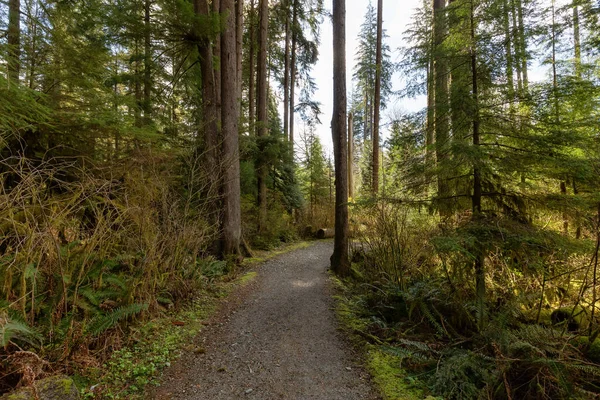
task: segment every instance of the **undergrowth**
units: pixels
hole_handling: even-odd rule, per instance
[[[101,366],[83,369],[75,378],[84,398],[93,399],[147,399],[149,387],[158,385],[161,370],[168,367],[184,352],[202,353],[204,349],[195,346],[192,339],[202,330],[205,322],[216,310],[220,300],[230,294],[235,288],[250,283],[256,276],[256,272],[247,272],[234,279],[224,276],[214,282],[209,290],[204,290],[185,308],[173,315],[165,315],[145,323],[137,324],[131,327],[127,345],[112,353],[109,359]]]
[[[366,362],[387,399],[423,398],[424,392],[447,399],[539,399],[596,398],[600,393],[598,322],[592,274],[594,261],[587,258],[594,248],[592,240],[574,240],[547,230],[536,229],[533,225],[490,216],[484,223],[465,218],[443,223],[406,206],[379,204],[362,211],[362,222],[366,227],[353,245],[353,274],[345,281],[338,281],[338,312],[344,324],[366,348]],[[473,255],[476,248],[485,249],[485,298],[482,304],[475,285]]]
[[[219,232],[208,218],[209,199],[216,189],[206,185],[205,172],[191,155],[176,151],[155,153],[150,150],[139,150],[118,164],[96,167],[90,160],[68,159],[29,160],[22,156],[0,159],[0,300],[0,393],[58,372],[71,374],[85,368],[98,368],[127,342],[134,321],[148,321],[189,304],[200,291],[209,289],[215,281],[230,271],[233,264],[211,258],[208,251]]]

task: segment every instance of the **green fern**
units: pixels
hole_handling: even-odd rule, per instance
[[[0,344],[2,347],[6,347],[15,341],[19,341],[27,343],[34,346],[38,346],[41,342],[41,337],[34,329],[24,322],[4,317],[6,318],[0,318]]]
[[[135,303],[127,306],[120,307],[108,313],[92,319],[87,327],[86,332],[92,336],[96,337],[114,326],[120,321],[148,309],[148,304]]]

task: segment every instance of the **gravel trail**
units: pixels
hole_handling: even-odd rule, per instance
[[[370,385],[368,376],[357,363],[356,356],[337,330],[335,316],[326,271],[332,251],[331,242],[317,242],[309,247],[285,254],[258,267],[256,281],[233,296],[210,326],[201,332],[196,344],[201,350],[184,355],[164,376],[162,384],[151,397],[155,399],[205,399],[209,400],[232,399],[315,399],[330,400],[379,399]]]

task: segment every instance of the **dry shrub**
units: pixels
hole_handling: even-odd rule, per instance
[[[206,220],[209,195],[215,191],[207,185],[196,157],[162,153],[158,156],[149,151],[139,151],[119,166],[93,167],[82,160],[53,160],[33,162],[24,158],[11,158],[0,161],[0,309],[2,317],[4,369],[12,366],[5,358],[25,345],[34,350],[39,347],[39,342],[27,339],[39,334],[44,337],[43,348],[48,360],[65,362],[76,353],[89,357],[87,350],[111,350],[106,345],[106,333],[121,322],[139,314],[155,312],[166,306],[189,299],[206,280],[199,271],[197,263],[215,237],[216,228]],[[93,356],[102,356],[96,351]]]

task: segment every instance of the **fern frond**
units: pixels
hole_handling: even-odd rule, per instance
[[[24,322],[7,318],[5,319],[0,319],[0,344],[3,348],[7,346],[15,340],[18,340],[33,345],[39,345],[41,342],[41,336],[32,328]]]
[[[87,333],[93,336],[98,336],[115,325],[120,321],[148,309],[148,304],[135,303],[127,306],[120,307],[101,316],[91,320],[86,330]]]

